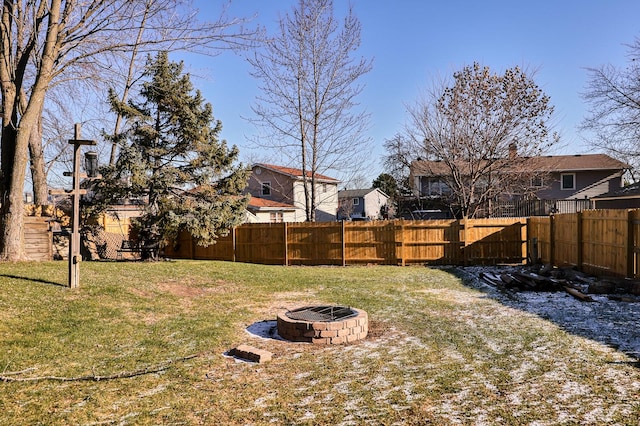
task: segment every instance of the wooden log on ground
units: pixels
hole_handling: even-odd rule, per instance
[[[585,294],[576,289],[571,287],[565,286],[564,288],[567,293],[576,298],[579,300],[586,302],[591,302],[595,301],[591,298],[591,296]]]

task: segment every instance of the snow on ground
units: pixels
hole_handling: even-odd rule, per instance
[[[480,275],[482,271],[501,272],[499,267],[463,267],[455,269],[468,285],[485,293],[489,296],[507,306],[535,314],[556,324],[571,333],[605,344],[630,356],[640,360],[640,301],[631,302],[612,300],[606,295],[590,295],[594,301],[590,302],[581,301],[562,291],[556,292],[502,291],[481,279]]]

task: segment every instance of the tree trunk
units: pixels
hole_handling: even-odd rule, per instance
[[[12,165],[8,166],[3,163],[2,167],[7,175],[3,177],[5,188],[5,195],[0,211],[1,229],[2,233],[0,241],[0,259],[12,261],[24,260],[23,228],[24,224],[24,205],[23,192],[27,162],[30,131],[32,127],[25,123],[25,116],[20,123],[27,126],[18,129],[15,133],[15,144],[8,143],[3,139],[3,148],[8,145],[14,145],[15,147]]]
[[[31,164],[30,169],[32,181],[33,201],[37,207],[43,206],[48,204],[48,187],[47,182],[46,167],[43,150],[42,141],[42,114],[39,114],[39,118],[31,133],[29,140],[29,155]]]

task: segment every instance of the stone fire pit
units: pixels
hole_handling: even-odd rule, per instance
[[[307,342],[317,344],[336,344],[349,343],[366,338],[368,331],[368,316],[365,311],[350,307],[321,305],[323,306],[308,306],[281,313],[277,316],[277,326],[278,334],[284,339],[296,342]]]

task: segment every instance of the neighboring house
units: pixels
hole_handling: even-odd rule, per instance
[[[343,190],[338,192],[339,207],[338,210],[338,220],[348,219],[357,220],[367,219],[374,220],[387,218],[388,201],[389,197],[377,187],[370,189],[365,189]]]
[[[545,201],[539,214],[546,214],[550,212],[571,212],[559,207],[567,205],[574,211],[591,207],[591,198],[622,188],[622,176],[630,166],[605,154],[583,154],[575,155],[546,156],[521,158],[520,166],[532,171],[530,186],[534,191],[537,201]],[[412,163],[410,176],[415,196],[428,199],[445,199],[450,192],[449,188],[445,182],[448,170],[444,162],[419,160]],[[511,197],[510,202],[517,200],[517,193],[516,198]]]
[[[247,209],[250,214],[247,219],[247,222],[270,223],[295,222],[300,222],[306,220],[305,211],[292,205],[271,200],[252,196],[248,202]]]
[[[277,222],[280,216],[283,221],[293,221],[300,222],[306,220],[305,210],[306,206],[302,171],[298,169],[274,165],[257,163],[252,166],[252,172],[248,182],[247,191],[252,197],[250,204],[251,212],[256,216],[259,211],[265,219],[268,211],[270,222],[273,213]],[[320,222],[335,221],[338,207],[337,187],[340,181],[324,175],[315,174],[316,208],[316,221]],[[311,174],[307,172],[307,178]]]
[[[635,209],[640,208],[640,183],[635,183],[606,193],[593,198],[595,209]]]

